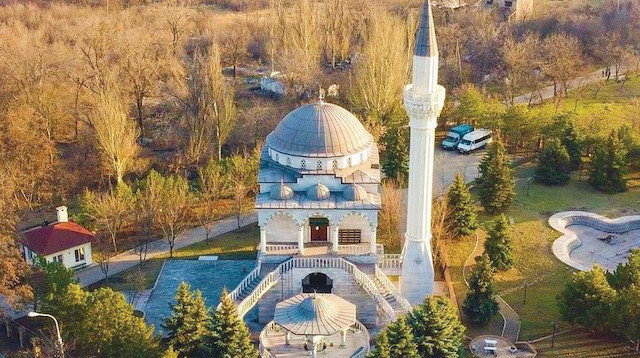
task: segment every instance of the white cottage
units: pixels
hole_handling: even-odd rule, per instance
[[[273,132],[268,135],[262,155],[259,176],[260,193],[256,200],[261,236],[260,252],[266,253],[271,251],[294,250],[303,254],[307,247],[325,247],[330,251],[336,253],[342,249],[360,253],[376,253],[376,239],[377,213],[380,208],[380,174],[377,144],[354,115],[340,106],[320,101],[299,108],[286,115]]]

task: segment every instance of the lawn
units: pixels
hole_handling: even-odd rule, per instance
[[[551,250],[551,244],[560,235],[547,224],[548,218],[554,213],[567,210],[580,210],[591,211],[610,217],[640,213],[640,181],[629,182],[629,192],[612,195],[597,192],[576,175],[566,186],[550,187],[531,183],[527,194],[527,178],[533,174],[533,164],[527,164],[517,169],[517,198],[506,213],[514,223],[512,230],[512,247],[514,266],[510,270],[496,274],[498,289],[504,298],[520,316],[522,322],[521,339],[528,340],[547,335],[551,329],[551,322],[559,322],[561,330],[569,325],[561,320],[555,300],[556,296],[573,270],[555,258]],[[459,301],[464,300],[466,288],[462,279],[462,265],[475,246],[475,241],[472,237],[454,241],[449,245],[448,253],[454,287]],[[493,321],[493,326],[481,327],[470,327],[468,335],[496,331],[500,327]],[[485,228],[496,217],[480,213],[481,225]],[[527,297],[525,305],[523,285],[527,281]],[[480,246],[484,240],[484,232],[480,230]]]
[[[222,235],[174,251],[173,259],[196,259],[200,256],[209,256],[214,255],[223,260],[252,260],[256,258],[256,249],[259,242],[259,230],[257,224],[252,224]],[[140,270],[144,278],[143,283],[135,288],[144,290],[152,288],[159,274],[165,259],[169,259],[168,254],[164,257],[160,257],[148,260],[144,264],[141,270],[139,266],[134,267],[126,270],[109,278],[109,282],[101,281],[91,286],[91,289],[107,286],[119,291],[124,291],[134,289],[130,279],[132,275]]]
[[[535,346],[539,353],[538,357],[569,358],[620,358],[637,357],[640,355],[631,350],[629,344],[615,337],[611,337],[600,335],[594,335],[583,329],[579,329],[556,336],[553,349],[551,346],[551,340],[549,339],[536,343]]]

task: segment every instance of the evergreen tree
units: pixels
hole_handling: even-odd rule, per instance
[[[608,325],[607,318],[611,316],[612,310],[612,305],[616,299],[616,292],[609,284],[604,270],[599,265],[595,265],[592,270],[573,273],[562,291],[558,294],[557,299],[560,311],[564,319],[572,323],[577,323],[591,330],[601,330],[607,328]]]
[[[429,296],[408,315],[408,323],[412,330],[417,347],[418,352],[420,357],[441,358],[457,358],[459,350],[463,340],[465,328],[461,323],[458,317],[456,309],[447,297],[440,296]]]
[[[220,297],[220,307],[214,312],[210,328],[208,334],[204,337],[201,352],[203,357],[210,358],[258,358],[258,353],[251,342],[249,330],[238,314],[236,306],[225,289]]]
[[[593,187],[603,192],[614,193],[623,192],[627,190],[626,181],[624,177],[628,171],[627,152],[619,138],[613,130],[606,141],[601,141],[596,146],[590,169],[590,182]]]
[[[640,349],[640,285],[632,284],[628,287],[623,289],[619,292],[618,299],[615,306],[613,318],[613,331],[635,343],[635,350],[637,353]]]
[[[164,353],[162,357],[163,358],[179,358],[177,352],[172,348],[174,347],[170,346],[169,347]]]
[[[620,263],[612,274],[607,274],[608,281],[613,288],[619,290],[626,288],[634,284],[640,287],[640,248],[633,248],[628,258],[627,263]]]
[[[546,143],[545,147],[538,153],[538,166],[536,169],[534,177],[537,182],[549,185],[555,185],[564,184],[568,182],[570,178],[569,174],[572,167],[571,159],[565,147],[556,139],[552,139]]]
[[[488,255],[494,268],[500,270],[505,270],[510,268],[513,262],[511,256],[511,240],[509,230],[509,222],[506,216],[502,214],[494,221],[489,230],[489,235],[486,240],[484,245],[485,251]]]
[[[407,125],[393,124],[388,128],[382,139],[385,148],[382,167],[386,176],[390,178],[408,178],[409,162],[409,134]]]
[[[408,325],[406,317],[402,316],[388,326],[387,333],[390,347],[389,350],[389,358],[418,358],[419,356],[416,343],[414,341],[414,336],[410,326]]]
[[[566,150],[569,157],[570,163],[569,170],[578,170],[582,163],[582,150],[583,144],[581,139],[578,134],[573,121],[569,118],[565,123],[563,133],[561,137],[561,144]]]
[[[66,268],[62,263],[56,262],[49,262],[41,257],[36,258],[34,267],[29,278],[30,284],[33,289],[33,309],[36,310],[50,311],[58,305],[58,301],[69,285],[76,282],[73,270]]]
[[[466,297],[463,303],[463,310],[473,323],[484,324],[488,322],[497,314],[499,309],[495,296],[494,271],[489,257],[486,253],[476,258],[476,266],[471,275],[469,282],[469,289]]]
[[[483,206],[487,212],[492,213],[498,212],[507,208],[515,198],[515,185],[514,174],[511,162],[506,153],[502,144],[498,140],[490,146],[487,154],[481,161],[479,166],[480,176],[477,181],[478,185],[480,200]]]
[[[477,229],[477,216],[476,207],[471,195],[468,187],[465,182],[462,174],[458,173],[454,179],[452,184],[448,192],[449,210],[448,219],[449,225],[454,231],[456,236],[460,236],[472,234]]]
[[[165,319],[162,325],[168,335],[168,340],[173,349],[183,357],[193,357],[199,348],[201,340],[207,333],[209,321],[208,310],[200,291],[191,292],[188,283],[182,282],[178,288],[175,297],[176,304],[170,303],[171,312],[171,316]]]
[[[391,358],[390,348],[390,344],[388,339],[386,330],[382,330],[376,338],[375,341],[375,346],[373,350],[366,356],[369,358]]]

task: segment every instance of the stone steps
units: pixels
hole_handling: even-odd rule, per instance
[[[371,277],[377,288],[384,299],[390,304],[397,316],[406,314],[406,311],[398,301],[393,293],[385,289],[383,284],[381,283],[379,279],[375,277]]]

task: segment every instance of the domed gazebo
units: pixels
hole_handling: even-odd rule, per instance
[[[321,101],[299,107],[286,115],[266,139],[261,158],[259,177],[260,192],[256,200],[261,236],[260,251],[264,254],[305,254],[305,246],[322,247],[335,254],[345,253],[363,255],[375,255],[377,251],[376,237],[377,213],[380,207],[380,172],[377,146],[372,136],[352,113],[337,105]]]
[[[315,358],[317,353],[331,349],[327,352],[331,357],[350,356],[354,350],[360,352],[369,351],[367,330],[356,319],[356,306],[338,296],[331,294],[302,293],[276,304],[274,319],[263,331],[260,337],[261,349],[264,357],[270,354],[263,351],[294,352],[305,352]],[[284,334],[284,342],[280,339]]]

